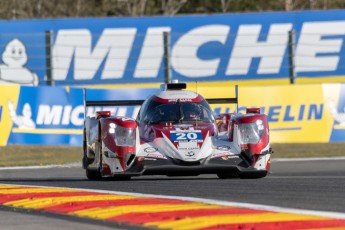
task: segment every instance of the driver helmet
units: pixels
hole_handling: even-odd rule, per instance
[[[191,103],[187,103],[183,110],[186,120],[187,119],[200,119],[202,112],[201,114],[201,110],[200,108],[197,104]]]

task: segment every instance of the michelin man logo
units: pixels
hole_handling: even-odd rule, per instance
[[[336,123],[341,126],[345,126],[345,107],[343,108],[343,112],[338,112],[335,102],[333,100],[329,99],[328,102],[328,106],[329,104],[330,111]]]
[[[21,41],[17,39],[12,39],[7,45],[4,50],[2,54],[2,60],[4,64],[0,64],[0,84],[11,83],[16,83],[24,85],[31,85],[35,86],[38,85],[38,79],[37,75],[25,67],[24,66],[27,62],[28,59],[26,51],[26,47],[24,45]]]
[[[17,115],[15,110],[14,107],[13,102],[9,100],[8,102],[8,106],[10,113],[10,117],[14,124],[18,126],[18,128],[23,129],[35,129],[36,126],[33,120],[31,119],[32,113],[30,104],[26,103],[24,104],[22,112],[22,115]]]

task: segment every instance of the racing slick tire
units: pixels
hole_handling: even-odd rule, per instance
[[[93,181],[97,180],[101,180],[102,178],[101,173],[97,170],[91,170],[87,168],[86,169],[86,176],[89,180],[93,180]]]

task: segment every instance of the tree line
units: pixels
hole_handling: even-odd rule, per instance
[[[21,19],[44,18],[86,17],[110,17],[141,16],[166,15],[171,16],[181,14],[208,14],[238,12],[256,12],[279,11],[321,10],[330,9],[336,9],[345,8],[345,0],[0,0],[0,19],[11,20]]]

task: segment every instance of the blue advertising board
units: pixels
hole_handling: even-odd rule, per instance
[[[263,87],[249,86],[239,88],[240,101],[239,112],[244,113],[246,108],[251,107],[261,108],[261,112],[267,115],[270,128],[270,139],[272,143],[321,142],[330,142],[345,141],[345,84],[311,84],[267,86]],[[0,128],[1,132],[0,139],[0,146],[15,144],[58,145],[67,145],[82,146],[82,135],[85,110],[83,102],[83,89],[79,88],[49,87],[45,86],[35,87],[12,85],[0,85],[0,90],[3,94],[0,98]],[[121,89],[87,89],[86,97],[87,101],[112,100],[142,100],[159,91],[158,88],[125,88]],[[97,111],[110,111],[113,116],[122,116],[135,118],[141,106],[91,106],[86,108],[86,116],[94,116]],[[214,113],[234,112],[236,106],[232,104],[213,105],[211,107]],[[200,140],[199,132],[186,134],[172,134],[173,139]],[[202,94],[206,99],[215,94],[218,89],[206,88],[207,94]],[[223,89],[220,98],[228,97],[228,91]],[[253,95],[260,95],[260,97],[253,97]]]
[[[12,90],[12,99],[2,100],[0,106],[6,108],[6,120],[0,122],[3,138],[7,137],[6,144],[30,144],[53,145],[80,145],[82,138],[82,133],[85,111],[83,97],[83,89],[79,88],[71,88],[67,91],[64,87],[49,87],[47,86],[37,87],[21,86],[19,92]],[[160,89],[146,89],[129,89],[103,90],[93,89],[87,90],[87,100],[117,100],[144,99]],[[86,114],[89,116],[94,116],[96,112],[105,110],[111,111],[112,115],[119,116],[135,117],[141,106],[130,107],[124,106],[119,107],[109,106],[99,106],[97,107],[87,107]],[[9,86],[2,86],[4,89]]]
[[[53,81],[58,85],[145,83],[156,83],[164,81],[163,44],[163,32],[170,32],[170,40],[171,70],[173,78],[184,82],[197,81],[208,81],[282,79],[289,77],[288,46],[288,31],[295,31],[295,71],[297,75],[312,78],[344,76],[345,52],[344,40],[345,30],[345,10],[334,10],[330,11],[316,11],[294,12],[225,14],[164,17],[100,18],[85,18],[0,21],[0,82],[17,82],[23,85],[47,85],[47,80],[45,31],[52,31],[53,39],[51,60]]]

